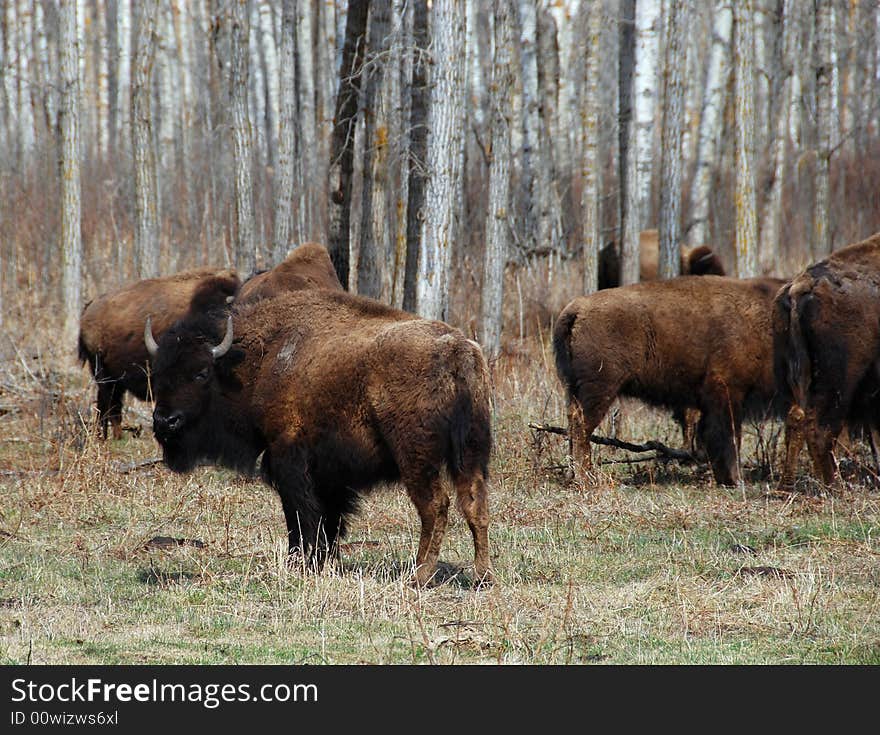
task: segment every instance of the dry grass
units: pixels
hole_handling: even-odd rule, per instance
[[[102,445],[85,430],[94,393],[85,370],[70,369],[70,358],[51,344],[48,315],[38,312],[19,343],[0,337],[0,663],[473,663],[880,663],[880,541],[880,494],[856,483],[840,495],[806,494],[783,501],[768,494],[773,479],[757,459],[758,431],[750,431],[743,461],[756,481],[736,489],[715,488],[706,469],[651,462],[604,465],[601,486],[587,490],[567,484],[561,470],[566,449],[562,438],[531,433],[528,421],[563,422],[564,411],[546,335],[509,345],[508,354],[494,365],[496,404],[490,537],[498,584],[487,592],[471,590],[466,572],[473,553],[467,526],[454,515],[441,557],[454,574],[440,587],[419,591],[408,584],[418,532],[416,513],[402,491],[390,487],[367,498],[343,549],[343,562],[315,576],[286,564],[283,517],[275,493],[259,483],[211,467],[176,477],[160,465],[129,466],[157,456],[146,405],[129,401],[125,423],[141,427],[142,434]],[[679,442],[677,428],[665,415],[636,404],[624,405],[619,430],[621,437]],[[600,461],[626,458],[622,452],[598,450]],[[772,459],[772,426],[760,431]]]

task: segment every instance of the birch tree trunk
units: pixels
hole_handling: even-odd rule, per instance
[[[637,124],[633,106],[633,92],[636,45],[636,0],[621,0],[620,11],[618,63],[619,149],[619,165],[620,279],[621,286],[638,283],[640,273],[640,243],[639,236],[641,219],[639,208],[639,186]]]
[[[519,153],[520,170],[517,209],[522,219],[520,230],[527,250],[533,250],[535,246],[535,236],[538,231],[538,222],[541,206],[538,201],[539,195],[536,179],[536,167],[539,156],[538,78],[536,52],[537,23],[536,10],[536,0],[518,0],[519,59],[522,96],[521,113],[521,146]]]
[[[131,89],[131,112],[132,146],[135,169],[135,218],[134,241],[135,263],[140,279],[159,276],[159,209],[156,158],[153,136],[151,104],[152,71],[155,57],[156,43],[155,30],[158,13],[158,0],[146,0],[140,4],[139,28],[135,45]]]
[[[131,8],[129,0],[119,0],[116,7],[118,60],[116,68],[117,86],[117,108],[115,116],[116,126],[115,136],[117,141],[126,141],[131,126],[130,113],[131,87],[132,39]]]
[[[408,191],[406,234],[406,260],[403,305],[404,310],[414,312],[416,308],[419,266],[427,158],[427,123],[428,101],[427,59],[428,47],[428,15],[427,0],[413,0],[413,66],[410,96],[410,135]]]
[[[387,81],[398,70],[389,68],[387,57],[391,16],[391,0],[372,0],[369,17],[368,68],[364,94],[365,117],[362,203],[357,283],[357,294],[390,302],[390,294],[383,289],[390,261],[388,202],[389,190],[389,100],[387,94]]]
[[[489,175],[489,200],[486,222],[480,329],[480,340],[487,357],[492,360],[500,354],[503,317],[503,298],[504,270],[508,253],[510,206],[510,118],[512,107],[511,93],[514,86],[510,8],[509,0],[493,0],[494,26],[494,52],[490,103],[491,115],[491,157]]]
[[[599,158],[599,109],[600,105],[599,74],[602,28],[602,0],[590,0],[588,7],[581,7],[581,13],[587,15],[583,24],[587,44],[584,68],[584,95],[581,126],[583,141],[582,198],[584,286],[584,294],[594,293],[598,288],[598,256],[601,245],[601,215],[602,169]]]
[[[693,223],[689,239],[691,246],[699,246],[709,243],[709,199],[714,168],[718,159],[718,152],[729,73],[728,51],[732,26],[732,12],[726,0],[719,0],[716,7],[712,48],[710,54],[704,108],[700,121],[694,177],[691,192],[691,219]]]
[[[637,134],[637,160],[639,195],[640,228],[644,229],[650,220],[654,140],[654,116],[656,101],[656,94],[659,24],[659,0],[638,0],[636,7],[636,22],[637,46],[634,75],[635,93],[635,122]]]
[[[61,86],[59,122],[62,143],[60,166],[62,210],[61,215],[62,294],[64,319],[63,344],[72,347],[76,341],[82,302],[81,295],[82,265],[80,172],[79,109],[79,62],[80,48],[77,27],[77,0],[64,0],[61,5],[60,20],[60,60]]]
[[[251,169],[253,159],[252,136],[248,99],[249,55],[249,24],[248,0],[233,0],[229,19],[231,48],[230,71],[230,94],[232,113],[232,134],[234,166],[235,252],[238,269],[246,274],[253,273],[257,264]]]
[[[736,221],[736,275],[741,278],[758,276],[756,200],[754,169],[754,137],[756,124],[754,102],[754,0],[741,0],[735,4],[735,56],[736,78],[735,108],[736,132],[735,165],[736,172],[735,195]]]
[[[558,187],[558,170],[555,158],[554,132],[557,128],[557,118],[559,75],[558,52],[555,22],[550,14],[540,8],[538,2],[536,27],[537,37],[536,43],[540,60],[537,66],[537,82],[539,127],[536,201],[538,209],[538,223],[537,242],[540,248],[550,248],[551,260],[559,245],[562,238],[561,199]]]
[[[291,246],[295,228],[293,207],[296,142],[296,90],[295,86],[296,26],[295,0],[283,0],[281,15],[281,33],[279,55],[280,81],[279,110],[279,123],[274,211],[273,264],[281,263]]]
[[[456,213],[449,203],[458,201],[458,185],[462,172],[464,113],[464,58],[462,52],[465,40],[463,0],[434,0],[432,10],[433,58],[427,150],[428,178],[425,191],[425,203],[417,284],[417,310],[422,317],[445,320]]]
[[[322,182],[318,172],[317,157],[318,146],[315,101],[315,70],[312,39],[313,29],[312,4],[307,0],[297,0],[297,63],[299,155],[298,156],[300,168],[298,217],[299,221],[299,237],[301,241],[317,241],[321,239],[317,214],[317,194]]]
[[[667,12],[665,57],[663,71],[663,108],[661,146],[661,179],[659,225],[659,252],[658,275],[660,279],[668,279],[680,275],[680,222],[682,175],[682,141],[683,113],[685,90],[682,74],[685,67],[686,49],[684,34],[688,21],[687,0],[668,0],[666,7]]]
[[[816,0],[816,64],[815,68],[816,88],[816,117],[817,139],[815,186],[815,205],[813,211],[813,245],[812,259],[817,260],[831,254],[832,247],[830,228],[830,180],[829,171],[832,148],[832,71],[831,40],[833,32],[832,0]]]
[[[350,0],[347,11],[345,37],[340,68],[329,173],[330,196],[332,203],[329,220],[329,248],[331,257],[340,280],[346,287],[349,282],[349,237],[352,191],[352,180],[354,157],[354,141],[360,92],[369,0]]]

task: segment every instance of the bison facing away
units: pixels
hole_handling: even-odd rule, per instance
[[[272,297],[282,292],[321,288],[342,291],[343,287],[339,280],[326,247],[316,243],[305,243],[290,251],[284,261],[273,268],[254,275],[243,283],[237,298],[239,303]]]
[[[114,438],[120,438],[123,400],[126,390],[141,400],[148,400],[148,384],[147,365],[149,357],[143,338],[144,321],[151,315],[155,334],[160,335],[175,322],[190,312],[207,309],[224,304],[237,293],[240,283],[237,273],[228,269],[198,268],[170,276],[143,280],[98,297],[86,305],[81,316],[79,340],[79,357],[82,362],[87,362],[97,384],[97,416],[102,435],[106,438],[109,424]]]
[[[712,249],[704,245],[690,249],[680,247],[680,265],[681,275],[726,275],[723,265]],[[654,229],[642,231],[639,236],[640,258],[640,282],[653,281],[658,279],[659,256],[659,246],[658,231]],[[602,248],[599,255],[598,289],[618,287],[621,281],[620,276],[621,263],[616,243],[612,240]]]
[[[790,396],[792,403],[786,422],[785,457],[779,485],[781,491],[790,490],[794,484],[799,453],[806,441],[816,473],[825,484],[832,485],[839,475],[834,454],[835,443],[844,427],[871,429],[880,423],[880,237],[879,233],[866,240],[846,247],[806,269],[779,292],[774,305],[774,364],[779,388]]]
[[[458,506],[473,534],[476,580],[489,582],[487,472],[491,443],[488,367],[479,346],[443,322],[429,321],[344,292],[305,290],[234,306],[232,316],[198,316],[178,323],[159,340],[153,370],[155,402],[154,430],[169,468],[182,473],[202,461],[251,472],[260,456],[261,474],[280,493],[291,553],[301,549],[318,564],[346,532],[346,520],[356,509],[358,497],[382,482],[401,480],[422,519],[416,572],[418,583],[428,583],[434,574],[447,519],[449,480],[454,485]]]
[[[773,378],[771,320],[772,299],[784,281],[767,278],[740,280],[715,276],[691,276],[606,290],[573,300],[560,314],[553,329],[557,372],[568,393],[571,448],[576,472],[582,476],[591,469],[590,437],[617,396],[629,396],[673,410],[699,409],[701,416],[696,430],[718,483],[728,485],[739,482],[738,460],[743,418],[780,414]]]

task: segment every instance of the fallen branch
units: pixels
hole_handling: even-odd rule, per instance
[[[614,447],[628,451],[640,453],[641,452],[656,451],[656,459],[672,459],[685,462],[697,462],[696,458],[688,451],[671,448],[658,441],[650,440],[641,445],[616,439],[592,435],[589,440],[595,444]],[[566,436],[568,432],[566,428],[547,424],[538,424],[530,422],[528,425],[530,429]]]
[[[146,467],[150,467],[162,463],[162,458],[153,458],[147,460],[124,464],[116,464],[114,469],[121,474],[127,474],[133,471]]]

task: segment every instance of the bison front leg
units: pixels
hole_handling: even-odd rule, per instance
[[[419,547],[416,559],[416,582],[421,586],[426,586],[431,582],[436,572],[440,548],[447,523],[449,498],[446,488],[440,476],[438,475],[427,481],[406,483],[409,495],[416,508],[421,520],[421,529]]]
[[[117,441],[122,435],[121,425],[122,421],[122,400],[124,389],[117,380],[98,380],[97,405],[98,416],[97,421],[101,435],[104,439],[108,438],[108,433],[112,433],[112,438]]]

